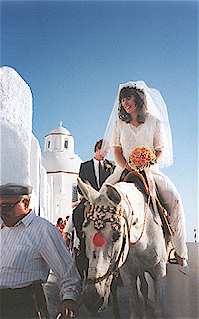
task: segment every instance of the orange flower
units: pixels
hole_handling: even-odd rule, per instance
[[[149,167],[158,161],[155,154],[153,150],[147,146],[140,146],[142,147],[137,147],[134,149],[132,151],[129,157],[129,164],[132,169],[138,170],[140,171],[144,169],[145,168]]]

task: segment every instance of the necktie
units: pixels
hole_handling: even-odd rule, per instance
[[[101,162],[99,160],[99,187],[101,187],[103,183],[103,170]]]

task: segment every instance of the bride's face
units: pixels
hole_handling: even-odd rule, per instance
[[[136,112],[136,108],[135,97],[132,95],[126,97],[122,99],[121,100],[121,104],[127,113],[132,114]]]

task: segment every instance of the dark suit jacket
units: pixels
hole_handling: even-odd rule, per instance
[[[94,160],[92,159],[90,160],[85,162],[81,164],[80,169],[79,176],[84,182],[87,181],[91,184],[91,186],[97,190],[99,190],[98,183],[97,185],[97,180],[95,175]],[[103,183],[113,171],[115,167],[115,165],[106,159],[104,161],[104,165],[102,169],[102,178],[100,187],[100,189]]]

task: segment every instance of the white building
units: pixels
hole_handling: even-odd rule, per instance
[[[74,139],[70,132],[60,124],[60,126],[49,133],[45,137],[45,142],[43,156],[43,164],[47,172],[47,178],[49,187],[50,195],[50,202],[48,214],[48,220],[55,224],[58,218],[62,217],[64,220],[67,215],[72,215],[72,202],[76,200],[77,192],[77,178],[79,171],[80,165],[82,161],[78,155],[74,153]]]

